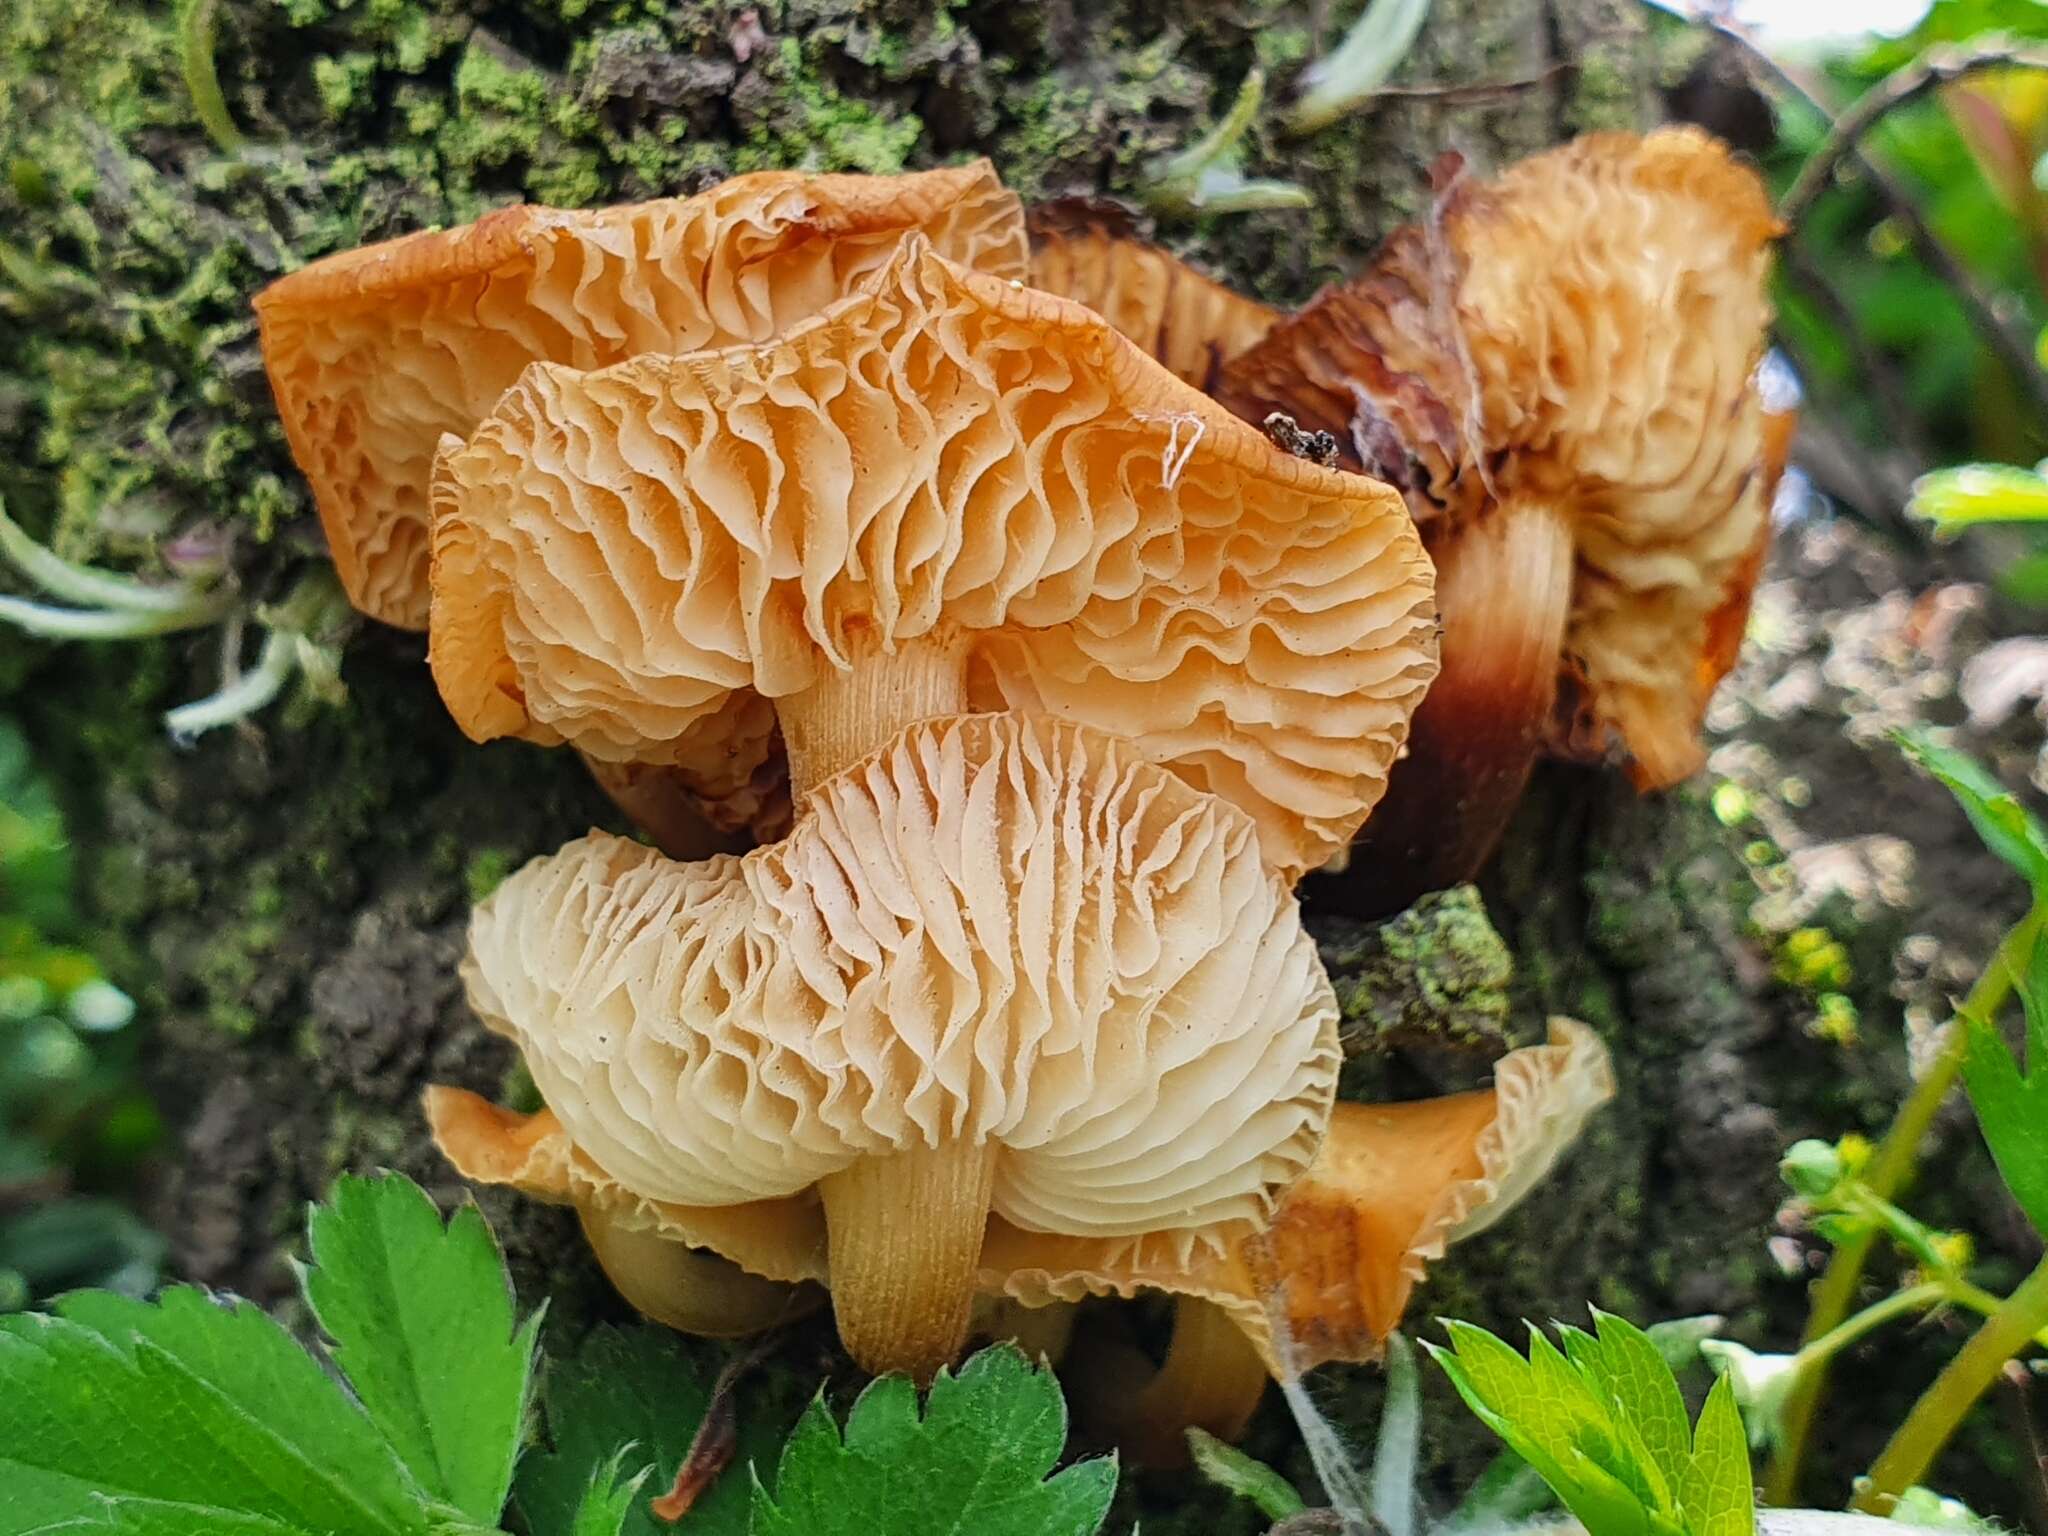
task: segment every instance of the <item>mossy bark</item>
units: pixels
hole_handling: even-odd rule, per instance
[[[261,283],[325,251],[475,214],[510,197],[585,203],[691,189],[720,175],[776,164],[884,171],[984,151],[1025,195],[1138,192],[1149,161],[1198,137],[1256,63],[1283,84],[1336,38],[1356,7],[1312,2],[824,0],[672,6],[651,1],[199,0],[173,9],[136,0],[6,0],[0,91],[0,494],[70,555],[148,562],[163,536],[212,522],[235,534],[235,571],[253,599],[278,593],[317,546],[269,405],[247,301]],[[173,1129],[152,1202],[182,1276],[281,1300],[302,1205],[344,1167],[398,1166],[450,1199],[459,1189],[423,1141],[416,1096],[428,1080],[517,1094],[512,1056],[468,1017],[454,976],[467,904],[507,868],[611,816],[568,754],[466,744],[438,708],[417,638],[365,627],[348,646],[344,707],[298,703],[179,751],[157,735],[155,710],[209,686],[218,651],[211,638],[93,654],[8,643],[0,686],[74,784],[92,899],[156,1033],[153,1074]],[[1690,795],[1639,803],[1614,779],[1557,776],[1532,797],[1487,895],[1518,959],[1513,1027],[1526,1036],[1551,1009],[1591,1019],[1616,1048],[1624,1094],[1527,1211],[1447,1264],[1421,1307],[1504,1326],[1517,1316],[1579,1315],[1588,1299],[1644,1319],[1711,1308],[1758,1322],[1774,1157],[1787,1134],[1815,1126],[1831,1065],[1740,930],[1747,880],[1726,836]],[[1168,227],[1161,236],[1267,299],[1299,302],[1424,203],[1429,163],[1447,147],[1496,164],[1582,129],[1640,123],[1652,108],[1653,52],[1633,0],[1438,0],[1388,99],[1308,138],[1256,127],[1245,169],[1308,187],[1314,206]],[[491,1202],[524,1283],[570,1319],[611,1306],[568,1220],[502,1199]],[[1380,1088],[1428,1090],[1481,1071],[1471,1056],[1434,1044],[1378,1059]],[[1438,1477],[1470,1471],[1485,1439],[1438,1400]],[[1389,957],[1326,914],[1341,985]],[[1189,1508],[1186,1483],[1135,1490],[1155,1530]],[[1340,1377],[1336,1414],[1364,1423],[1377,1388],[1362,1371]],[[1455,993],[1499,989],[1485,959]],[[1425,89],[1499,85],[1474,100]],[[1401,941],[1427,959],[1426,927]]]

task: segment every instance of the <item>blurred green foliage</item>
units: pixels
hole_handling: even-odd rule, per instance
[[[159,1134],[158,1116],[134,1082],[131,1000],[104,978],[88,953],[73,944],[79,932],[72,904],[72,866],[61,811],[47,781],[36,772],[25,736],[12,721],[0,716],[0,1312],[79,1285],[96,1285],[140,1294],[154,1283],[162,1242],[106,1192],[122,1187]]]
[[[2048,425],[2036,419],[2024,394],[1976,334],[1950,289],[1921,263],[1890,206],[1875,188],[1851,174],[1809,209],[1796,235],[1800,248],[1846,305],[1864,339],[1889,363],[1935,463],[1975,458],[2029,463],[2048,451]],[[2041,331],[2048,313],[2048,73],[2016,69],[1986,72],[1939,89],[1886,116],[1865,142],[1865,149],[1906,186],[1935,234],[1954,251],[2013,322]],[[2048,5],[2036,0],[1938,0],[1920,26],[1902,38],[1878,40],[1825,61],[1819,82],[1835,105],[1846,103],[1935,44],[2048,43]],[[1784,333],[1800,356],[1816,399],[1875,443],[1896,436],[1852,346],[1831,316],[1796,279],[1785,278],[1777,293]],[[1779,140],[1766,166],[1781,193],[1825,136],[1827,126],[1815,112],[1789,104],[1779,112]]]

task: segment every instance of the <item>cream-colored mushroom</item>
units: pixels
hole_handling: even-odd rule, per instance
[[[1316,1151],[1336,1074],[1335,1003],[1285,884],[1262,864],[1251,820],[1096,732],[1009,713],[920,724],[812,790],[789,838],[746,855],[684,866],[629,841],[596,834],[514,875],[475,915],[466,981],[478,1014],[519,1043],[540,1090],[576,1146],[637,1196],[676,1207],[736,1207],[818,1191],[830,1236],[829,1273],[843,1339],[864,1364],[930,1370],[958,1349],[989,1212],[1027,1231],[1118,1236],[1255,1229]]]
[[[1755,378],[1770,314],[1766,286],[1775,224],[1760,182],[1717,141],[1691,128],[1590,136],[1513,166],[1492,183],[1456,177],[1428,221],[1395,234],[1362,277],[1326,293],[1220,372],[1218,397],[1251,421],[1277,410],[1336,436],[1347,464],[1402,487],[1440,569],[1444,670],[1417,719],[1410,754],[1353,864],[1389,907],[1471,874],[1495,844],[1539,747],[1577,758],[1624,754],[1640,787],[1670,785],[1701,762],[1698,725],[1708,697],[1733,658],[1768,534],[1769,489],[1782,460],[1783,422],[1770,421]]]

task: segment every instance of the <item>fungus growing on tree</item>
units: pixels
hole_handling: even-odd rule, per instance
[[[1385,486],[1294,460],[1166,373],[1082,307],[954,265],[913,235],[852,294],[763,345],[581,368],[531,367],[468,439],[444,444],[435,475],[430,658],[445,701],[469,734],[573,743],[595,759],[669,765],[710,789],[763,772],[733,727],[769,711],[786,746],[795,827],[776,845],[688,866],[614,839],[589,839],[511,879],[477,915],[468,983],[479,1013],[516,1039],[572,1142],[636,1197],[687,1208],[818,1200],[841,1334],[863,1364],[929,1372],[960,1345],[990,1212],[1025,1229],[1108,1238],[1260,1225],[1319,1144],[1335,1082],[1335,1005],[1287,886],[1345,842],[1370,809],[1433,667],[1430,573],[1406,513]]]
[[[1765,289],[1775,224],[1759,180],[1708,135],[1678,127],[1647,135],[1594,135],[1517,164],[1489,185],[1452,172],[1428,221],[1394,234],[1362,277],[1326,293],[1220,372],[1217,396],[1250,421],[1278,411],[1337,438],[1346,464],[1401,487],[1438,565],[1444,668],[1416,722],[1409,751],[1352,867],[1384,910],[1471,874],[1491,851],[1539,749],[1593,761],[1619,753],[1642,789],[1674,784],[1700,764],[1699,719],[1734,655],[1768,534],[1772,433],[1756,377],[1770,311]]]
[[[1068,199],[1031,208],[1027,221],[1031,240],[1030,281],[1033,286],[1086,305],[1185,382],[1207,390],[1223,364],[1258,342],[1280,318],[1278,312],[1213,280],[1166,251],[1136,237],[1128,216],[1113,205],[1090,200]]]
[[[796,797],[915,720],[975,710],[1021,708],[1124,736],[1136,752],[1252,815],[1267,864],[1295,876],[1342,848],[1376,801],[1434,666],[1430,568],[1397,497],[1381,484],[1300,462],[1162,371],[1082,307],[956,265],[914,236],[856,292],[768,344],[676,357],[641,355],[604,369],[531,367],[465,443],[447,442],[436,473],[430,661],[451,714],[471,736],[571,743],[598,760],[673,767],[715,797],[774,775],[783,748]]]

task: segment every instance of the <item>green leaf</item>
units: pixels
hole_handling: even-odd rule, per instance
[[[594,1471],[567,1525],[542,1527],[546,1531],[566,1530],[568,1536],[624,1536],[633,1514],[646,1512],[637,1500],[653,1468],[645,1466],[628,1477],[623,1469],[634,1447],[622,1447]]]
[[[20,1314],[0,1321],[0,1536],[71,1522],[102,1531],[348,1532],[352,1536],[423,1536],[430,1526],[424,1496],[353,1404],[276,1323],[248,1303],[221,1307],[200,1292],[177,1287],[154,1307],[102,1292],[67,1298],[60,1315]]]
[[[1983,1134],[2006,1186],[2038,1231],[2048,1236],[2048,1011],[2031,986],[2024,990],[2027,1038],[2025,1071],[1993,1022],[1966,1013],[1960,1021],[1968,1036],[1962,1074]],[[2037,944],[2032,971],[2041,970],[2044,946]]]
[[[540,1395],[549,1448],[531,1450],[519,1465],[514,1498],[529,1527],[543,1534],[571,1530],[587,1491],[622,1447],[630,1447],[620,1464],[626,1471],[649,1471],[651,1485],[666,1486],[682,1463],[708,1404],[716,1368],[699,1368],[701,1355],[666,1328],[643,1326],[625,1330],[603,1327],[593,1331],[571,1357],[550,1360]],[[795,1415],[786,1384],[768,1386],[749,1379],[739,1386],[737,1444],[733,1464],[676,1525],[657,1521],[643,1499],[632,1504],[623,1517],[620,1536],[747,1536],[750,1507],[748,1464],[772,1477],[776,1454]]]
[[[1934,523],[1938,534],[1949,535],[1980,523],[2048,521],[2048,482],[2038,472],[1996,464],[1972,464],[1934,471],[1916,481],[1907,510]]]
[[[1031,1366],[1013,1346],[997,1346],[972,1357],[957,1375],[942,1370],[930,1390],[920,1419],[915,1389],[902,1377],[885,1377],[871,1385],[855,1403],[842,1436],[822,1399],[812,1401],[783,1452],[774,1494],[756,1486],[751,1536],[876,1536],[912,1531],[922,1536],[1087,1536],[1100,1528],[1116,1485],[1116,1463],[1109,1457],[1082,1462],[1048,1477],[1064,1448],[1067,1414],[1051,1375]]]
[[[1694,1436],[1692,1454],[1682,1490],[1688,1536],[1754,1536],[1756,1528],[1755,1495],[1746,1435],[1735,1401],[1732,1381],[1725,1374],[1714,1385],[1702,1410]]]
[[[1594,1309],[1597,1337],[1582,1335],[1591,1344],[1583,1370],[1606,1396],[1620,1418],[1632,1425],[1653,1465],[1663,1471],[1669,1484],[1677,1483],[1676,1473],[1688,1463],[1691,1435],[1685,1406],[1675,1375],[1656,1342],[1647,1333],[1621,1317]]]
[[[1280,1521],[1306,1507],[1296,1488],[1277,1471],[1198,1427],[1190,1427],[1185,1433],[1195,1469],[1224,1490],[1253,1504],[1270,1520]]]
[[[539,1314],[516,1330],[511,1289],[495,1239],[475,1207],[459,1209],[445,1227],[430,1198],[408,1178],[387,1175],[375,1178],[343,1177],[308,1222],[312,1263],[301,1277],[308,1300],[333,1345],[332,1353],[366,1410],[422,1486],[476,1524],[495,1525],[507,1495],[524,1423]]]
[[[1987,848],[2023,876],[2032,889],[2048,884],[2048,836],[2034,817],[1980,764],[1967,754],[1940,744],[1924,731],[1895,731],[1894,738],[1904,755],[1949,788]]]

